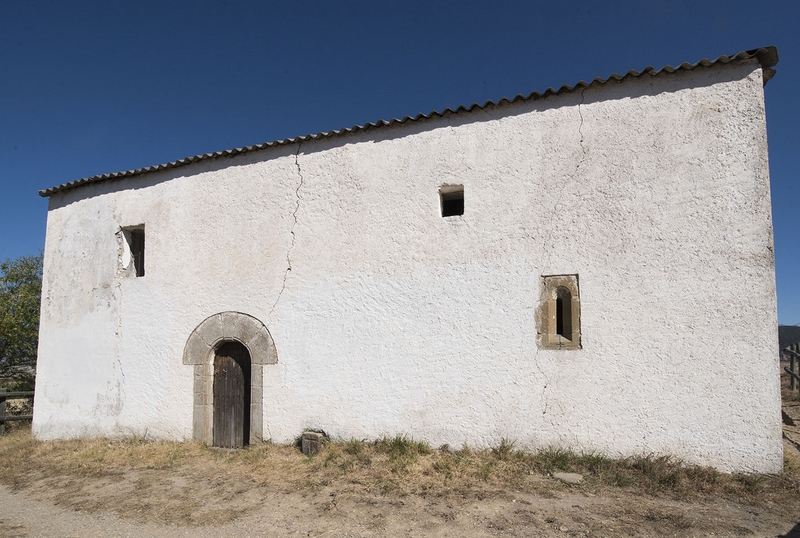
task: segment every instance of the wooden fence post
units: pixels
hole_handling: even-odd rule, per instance
[[[6,409],[6,398],[4,394],[8,390],[4,388],[0,388],[0,435],[4,434],[4,429]]]

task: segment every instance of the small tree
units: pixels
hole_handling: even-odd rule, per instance
[[[0,263],[0,384],[19,390],[33,390],[37,355],[40,306],[42,279],[42,255],[37,256],[26,256]]]

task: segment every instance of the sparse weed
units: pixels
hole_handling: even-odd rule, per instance
[[[405,435],[398,435],[392,438],[384,437],[375,442],[374,446],[378,452],[388,454],[390,462],[399,462],[405,464],[411,463],[415,461],[419,455],[428,455],[432,453],[430,446],[426,441],[416,441]]]
[[[580,456],[581,463],[591,474],[601,474],[610,470],[613,466],[614,460],[603,454],[594,452],[593,452]]]
[[[488,461],[484,461],[480,464],[479,473],[480,478],[484,481],[488,480],[492,473],[496,465],[496,461],[489,460]]]
[[[432,465],[432,469],[437,473],[445,475],[445,478],[451,478],[455,466],[454,459],[450,454],[444,454],[435,460]]]
[[[505,461],[509,460],[514,453],[514,449],[515,441],[510,440],[504,437],[502,437],[500,443],[495,447],[491,448],[491,452],[497,459],[501,461]]]
[[[356,456],[363,454],[365,450],[365,445],[364,441],[359,440],[355,439],[351,439],[345,443],[343,448],[346,453]]]
[[[532,455],[532,459],[534,464],[546,473],[552,473],[558,471],[572,472],[577,470],[573,464],[577,457],[575,453],[559,448],[548,447]]]
[[[738,481],[747,492],[753,494],[759,492],[768,478],[764,475],[752,474],[743,474],[737,476]]]
[[[610,475],[607,481],[608,484],[615,487],[624,488],[634,485],[636,481],[633,475],[625,470],[614,470]]]

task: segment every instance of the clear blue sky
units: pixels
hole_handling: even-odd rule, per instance
[[[493,99],[652,66],[674,65],[775,44],[781,57],[776,76],[766,87],[780,323],[800,324],[800,185],[800,113],[797,106],[800,79],[800,1],[680,1],[416,2],[412,1],[330,2],[79,1],[0,0],[0,260],[39,252],[43,246],[47,203],[36,190],[84,177],[162,163],[192,155]]]

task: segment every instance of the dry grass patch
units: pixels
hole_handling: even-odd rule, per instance
[[[296,447],[263,444],[236,451],[214,449],[192,442],[149,441],[135,438],[120,440],[105,439],[39,442],[31,439],[29,430],[20,429],[0,438],[0,481],[14,489],[27,489],[68,507],[90,511],[111,511],[125,517],[149,521],[195,525],[224,523],[262,505],[277,494],[312,497],[324,490],[332,495],[376,495],[393,498],[406,496],[479,499],[490,497],[503,498],[521,493],[553,498],[569,492],[596,495],[617,492],[654,497],[708,500],[723,497],[749,504],[777,503],[800,507],[800,476],[792,469],[779,476],[724,474],[705,467],[686,465],[670,457],[644,456],[614,460],[599,454],[580,454],[555,448],[534,452],[517,449],[511,440],[503,440],[490,450],[431,448],[428,444],[401,435],[372,442],[354,440],[327,442],[317,455],[307,458]],[[549,478],[556,471],[577,472],[586,476],[583,484],[570,486]]]

